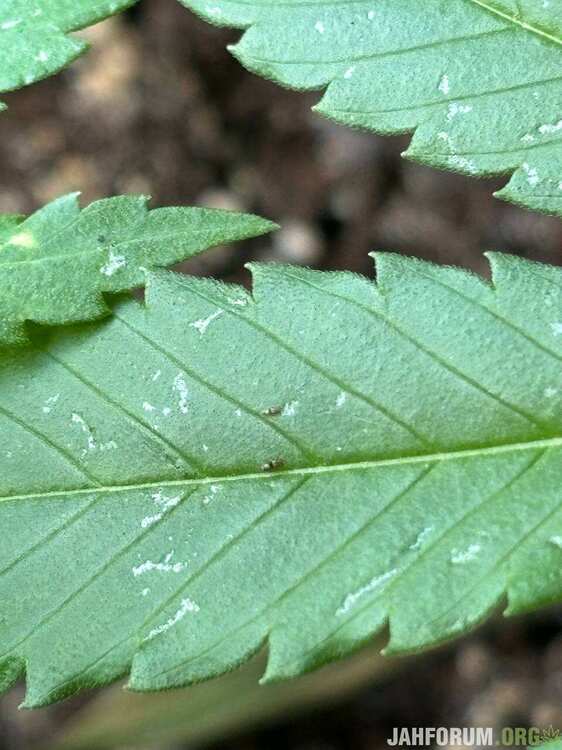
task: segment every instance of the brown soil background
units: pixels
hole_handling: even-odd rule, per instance
[[[373,275],[372,262],[366,253],[374,249],[394,250],[444,264],[456,264],[487,275],[483,250],[496,249],[557,264],[562,260],[562,223],[557,219],[532,213],[495,200],[491,195],[505,180],[476,180],[437,172],[399,158],[409,138],[382,138],[332,125],[309,111],[320,93],[300,94],[283,90],[244,71],[225,49],[239,34],[209,27],[171,0],[144,0],[136,10],[86,32],[94,49],[63,74],[5,98],[10,108],[0,119],[0,212],[28,213],[64,193],[81,189],[84,203],[109,195],[130,192],[152,194],[153,205],[196,204],[255,212],[279,222],[283,228],[273,236],[215,250],[182,266],[184,270],[250,284],[243,263],[249,260],[280,260],[326,269],[346,269]],[[335,710],[298,719],[213,745],[214,750],[369,750],[382,747],[393,726],[562,726],[562,612],[560,608],[532,617],[493,622],[468,639],[429,654]],[[84,705],[85,697],[40,712],[17,712],[22,690],[14,690],[0,701],[0,750],[37,748]]]

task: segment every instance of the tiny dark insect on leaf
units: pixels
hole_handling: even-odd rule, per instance
[[[279,416],[282,412],[284,407],[280,406],[272,406],[262,411],[263,416]]]
[[[285,460],[279,457],[271,460],[263,464],[261,468],[263,472],[268,472],[275,471],[281,469],[285,466]]]

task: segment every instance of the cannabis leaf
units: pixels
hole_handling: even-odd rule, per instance
[[[162,272],[149,273],[146,307],[133,300],[120,301],[106,321],[59,330],[28,348],[0,356],[0,686],[6,688],[26,672],[28,707],[46,704],[84,687],[108,682],[131,671],[130,684],[134,690],[154,690],[193,683],[232,669],[267,643],[269,652],[266,681],[298,675],[357,648],[390,621],[389,653],[419,650],[468,631],[508,598],[510,613],[531,609],[562,598],[562,292],[562,269],[492,254],[493,286],[464,271],[383,254],[377,261],[377,284],[350,273],[328,273],[283,266],[254,266],[254,297],[239,287]]]
[[[84,52],[88,46],[85,42],[68,36],[69,32],[75,31],[96,23],[133,5],[138,0],[0,0],[0,91],[5,92],[17,89],[47,77],[63,68]],[[0,103],[0,110],[6,107]]]
[[[26,219],[12,215],[0,217],[0,346],[26,341],[25,320],[51,325],[94,319],[109,313],[103,294],[109,292],[117,292],[144,285],[146,271],[175,263],[222,243],[258,235],[271,230],[274,225],[257,217],[220,210],[197,208],[164,208],[148,211],[148,198],[141,196],[122,196],[96,201],[81,212],[76,193],[56,200]]]
[[[211,22],[250,29],[231,50],[248,69],[287,86],[299,89],[329,88],[316,110],[337,121],[387,134],[416,131],[406,156],[429,165],[473,175],[514,174],[508,184],[496,195],[539,211],[562,215],[562,46],[562,3],[537,0],[425,0],[356,0],[344,3],[321,0],[309,3],[225,0],[180,0],[184,4]]]
[[[187,746],[194,749],[215,742],[227,743],[234,735],[297,716],[313,709],[331,707],[348,699],[367,685],[387,679],[390,670],[402,668],[409,663],[407,659],[391,660],[381,657],[375,640],[372,645],[344,660],[334,663],[320,671],[305,675],[296,680],[260,685],[259,680],[265,668],[265,654],[261,654],[237,670],[222,677],[181,690],[142,694],[128,692],[119,684],[105,690],[72,715],[46,748],[50,750],[100,750],[127,747]]]

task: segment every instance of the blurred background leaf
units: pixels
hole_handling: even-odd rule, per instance
[[[266,657],[262,654],[240,669],[217,679],[187,689],[153,694],[138,694],[126,691],[122,686],[114,686],[103,692],[66,725],[48,750],[112,750],[123,746],[168,748],[180,743],[188,743],[191,749],[218,739],[225,739],[241,732],[289,715],[294,716],[320,706],[333,705],[347,698],[366,684],[380,679],[390,671],[399,669],[407,661],[383,659],[379,653],[382,642],[347,659],[295,680],[260,686],[259,680],[265,669]]]

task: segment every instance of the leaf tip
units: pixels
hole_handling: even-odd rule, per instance
[[[240,62],[242,62],[242,57],[243,57],[242,53],[240,49],[240,42],[235,44],[231,44],[227,45],[227,51]]]
[[[252,278],[252,282],[255,283],[255,278],[260,275],[262,264],[256,261],[252,261],[244,264],[244,268],[249,272]]]
[[[256,231],[256,235],[254,236],[259,236],[271,233],[280,230],[281,226],[275,222],[252,214],[248,215],[252,219],[254,227]]]
[[[368,254],[374,262],[377,279],[379,281],[385,276],[389,275],[398,270],[403,269],[405,265],[412,261],[412,259],[395,252],[389,251],[373,251]]]
[[[324,104],[324,96],[320,101],[311,107],[311,111],[326,117],[331,118],[332,116],[330,109]]]
[[[521,259],[508,254],[495,251],[486,251],[484,254],[490,267],[491,277],[491,283],[494,288],[497,288],[505,277],[510,275],[515,266],[523,262]]]

